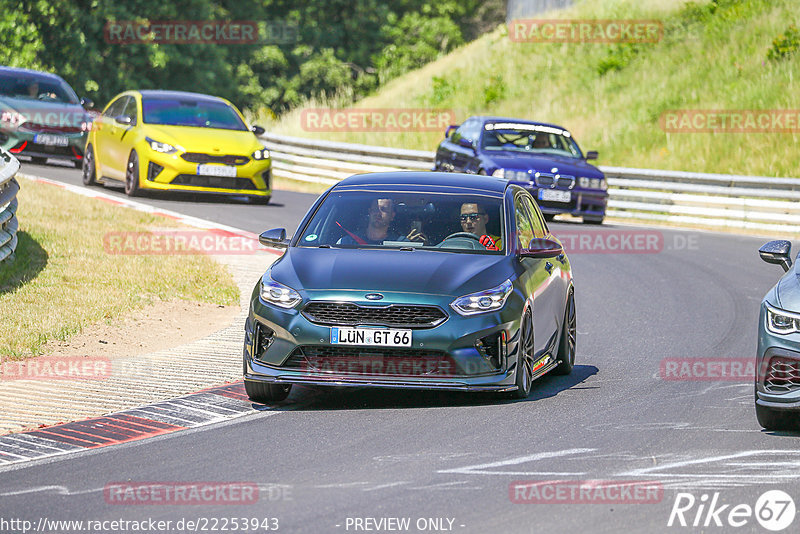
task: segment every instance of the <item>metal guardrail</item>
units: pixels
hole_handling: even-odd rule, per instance
[[[20,165],[17,159],[0,147],[0,263],[13,259],[17,244],[18,221],[16,215],[18,205],[17,194],[19,190],[19,185],[15,177]]]
[[[800,233],[800,179],[713,174],[600,166],[607,178],[610,193],[607,216],[697,226]],[[353,174],[372,172],[404,170],[432,170],[435,153],[430,152],[298,138],[267,133],[261,136],[272,153],[274,176],[286,179],[330,185]]]

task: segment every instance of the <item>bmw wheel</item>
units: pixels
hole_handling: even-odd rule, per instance
[[[138,156],[136,152],[132,151],[127,164],[125,179],[125,194],[132,197],[139,195],[139,167]]]

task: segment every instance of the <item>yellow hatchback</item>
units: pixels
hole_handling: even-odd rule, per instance
[[[246,195],[256,202],[268,203],[271,197],[271,161],[269,152],[256,137],[265,131],[257,125],[250,129],[238,109],[225,99],[188,92],[144,90],[124,92],[114,98],[95,121],[87,139],[83,168],[83,183],[88,186],[96,183],[123,182],[127,196],[135,196],[142,190],[174,190],[223,194]]]

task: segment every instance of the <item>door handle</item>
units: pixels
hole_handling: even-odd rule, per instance
[[[553,264],[548,261],[548,262],[545,263],[545,269],[548,273],[552,273],[553,265]]]

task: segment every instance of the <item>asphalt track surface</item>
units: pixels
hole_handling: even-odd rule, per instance
[[[800,433],[762,432],[754,416],[752,381],[665,380],[659,375],[662,361],[669,358],[754,358],[759,301],[781,274],[780,268],[762,263],[756,251],[765,239],[689,231],[655,230],[662,238],[662,250],[636,254],[571,253],[576,286],[579,346],[573,375],[539,379],[527,401],[512,401],[466,394],[297,388],[287,400],[232,421],[122,445],[24,464],[0,471],[0,519],[28,519],[36,525],[40,518],[72,520],[171,520],[209,518],[278,518],[281,532],[665,532],[767,532],[752,514],[739,529],[728,525],[728,514],[735,504],[754,506],[763,492],[775,489],[787,492],[800,506]],[[103,486],[120,481],[145,482],[251,481],[262,488],[258,502],[250,505],[156,506],[106,504]],[[246,201],[185,197],[146,197],[141,201],[255,232],[282,225],[291,234],[315,196],[276,190],[272,206],[248,205]],[[653,503],[511,503],[509,488],[514,481],[591,480],[646,481],[664,490]],[[24,164],[21,171],[79,185],[80,173],[70,168]],[[689,526],[667,526],[678,493],[691,493],[698,502],[683,515]],[[381,523],[400,530],[380,529],[366,518],[410,518],[407,530],[395,523]],[[717,506],[729,505],[719,516],[721,527],[705,512],[718,491]],[[585,232],[586,226],[557,222],[554,233]],[[604,230],[627,232],[643,229],[605,225]],[[797,532],[800,514],[785,532]],[[692,527],[701,503],[705,503],[696,528]],[[427,518],[445,518],[439,529]]]

